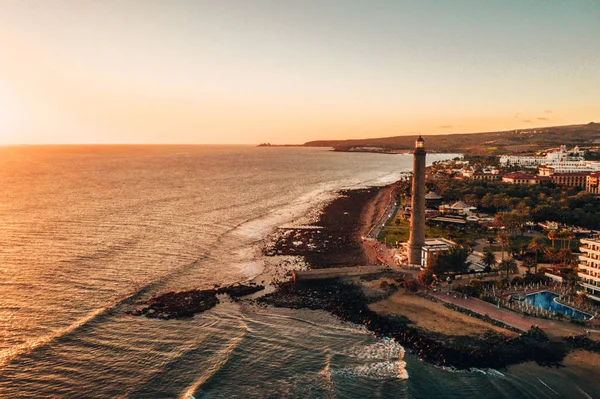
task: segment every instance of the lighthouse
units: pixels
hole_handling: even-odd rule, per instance
[[[408,264],[421,266],[422,254],[422,249],[425,242],[425,195],[426,190],[425,181],[425,176],[426,154],[424,147],[424,140],[420,135],[416,141],[413,159],[412,203],[411,209],[410,232],[410,238],[408,244]]]

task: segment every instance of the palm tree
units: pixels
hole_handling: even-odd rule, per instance
[[[506,278],[508,278],[510,274],[513,274],[518,273],[518,266],[516,262],[513,258],[509,258],[509,259],[501,261],[499,265],[499,270],[502,271],[506,271]]]
[[[571,249],[571,241],[575,239],[576,238],[575,234],[572,229],[571,231],[570,228],[567,232],[566,237],[568,241],[568,246],[567,248]]]
[[[437,253],[431,260],[431,263],[427,266],[433,273],[439,276],[443,274],[453,273],[458,273],[467,271],[471,263],[467,260],[472,251],[470,248],[461,246],[455,246],[446,251]]]
[[[557,237],[557,233],[556,230],[549,230],[548,235],[548,239],[551,240],[552,244],[552,248],[554,248],[554,242]]]
[[[564,249],[565,242],[567,238],[567,232],[566,230],[562,230],[558,232],[558,237],[561,243],[561,249]]]
[[[519,249],[520,251],[519,245],[514,243],[515,242],[511,242],[509,245],[509,253],[510,253],[512,257],[519,255]]]
[[[545,252],[547,260],[554,265],[558,263],[559,263],[558,256],[558,251],[553,248],[548,247]]]
[[[501,256],[502,262],[504,259],[504,253],[505,247],[509,242],[509,238],[507,234],[503,232],[498,235],[498,240],[501,246]]]
[[[484,264],[488,267],[491,268],[495,266],[496,266],[496,258],[495,254],[492,251],[488,250],[484,250],[484,255],[482,259]]]
[[[523,259],[522,266],[526,268],[527,269],[527,273],[530,274],[530,270],[535,267],[537,270],[537,263],[531,257],[527,257]]]
[[[566,278],[567,285],[571,294],[572,295],[573,295],[577,292],[580,287],[580,283],[581,279],[578,275],[577,271],[574,272],[569,274]]]
[[[452,271],[458,272],[462,272],[467,271],[471,263],[467,260],[472,251],[470,248],[463,246],[457,246],[451,248],[446,254]]]
[[[536,236],[536,237],[531,238],[533,239],[529,242],[528,248],[535,254],[535,272],[537,275],[538,261],[538,254],[545,252],[546,246],[541,238]]]
[[[560,250],[559,250],[556,256],[561,265],[568,266],[572,266],[576,263],[575,261],[575,257],[571,251],[570,249],[562,249]]]

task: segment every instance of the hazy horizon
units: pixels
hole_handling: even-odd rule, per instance
[[[299,144],[313,140],[354,139],[406,135],[486,132],[588,123],[600,117],[600,27],[600,3],[595,1],[527,3],[518,1],[432,1],[412,2],[382,1],[218,1],[74,2],[53,0],[25,2],[0,1],[0,48],[8,61],[0,64],[0,144],[254,144],[267,141],[276,144]]]

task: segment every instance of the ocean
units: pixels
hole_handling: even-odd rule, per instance
[[[377,338],[359,326],[342,322],[323,311],[280,309],[221,299],[220,305],[191,319],[162,321],[130,316],[126,312],[145,299],[165,291],[213,287],[248,280],[276,267],[261,255],[261,245],[273,228],[307,218],[341,189],[387,184],[397,180],[412,165],[412,156],[331,152],[326,149],[235,146],[21,146],[0,148],[0,398],[508,398],[594,398],[598,388],[571,369],[553,369],[527,364],[504,370],[476,370],[459,372],[424,364],[393,341]],[[428,155],[428,163],[451,155]]]

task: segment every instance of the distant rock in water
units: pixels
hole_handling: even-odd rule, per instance
[[[150,298],[147,302],[147,306],[129,313],[136,316],[142,316],[161,319],[186,318],[193,317],[196,313],[200,313],[210,309],[217,305],[219,301],[216,294],[227,294],[233,298],[237,298],[255,293],[264,289],[264,286],[256,285],[246,285],[236,284],[230,286],[207,290],[194,290],[179,292],[169,292]]]

